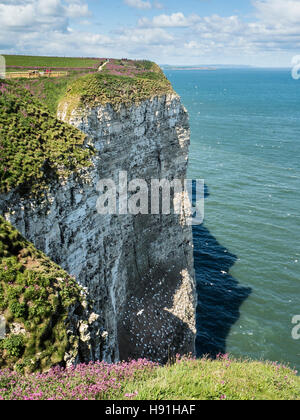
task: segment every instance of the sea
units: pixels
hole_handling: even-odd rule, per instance
[[[202,225],[193,227],[195,267],[198,297],[197,320],[197,356],[209,355],[214,358],[220,353],[229,353],[237,358],[272,361],[282,363],[300,371],[300,327],[300,269],[300,80],[293,80],[290,69],[220,69],[215,71],[193,70],[165,70],[166,75],[181,98],[189,113],[191,129],[191,140],[188,179],[205,179],[205,219]]]

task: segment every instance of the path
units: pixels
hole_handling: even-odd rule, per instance
[[[105,66],[109,63],[110,60],[109,59],[98,68],[98,72],[101,72]]]

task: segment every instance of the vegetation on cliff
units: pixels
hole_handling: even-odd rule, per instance
[[[124,103],[138,102],[155,95],[165,94],[173,91],[171,85],[164,75],[159,66],[152,62],[144,60],[93,58],[88,59],[78,58],[40,57],[28,56],[6,56],[7,72],[35,70],[41,71],[46,70],[58,70],[67,71],[67,76],[56,78],[41,77],[35,78],[19,78],[13,80],[14,86],[23,87],[40,100],[47,106],[52,114],[56,116],[58,104],[67,96],[70,102],[70,94],[74,93],[76,97],[75,104],[82,98],[84,102],[96,99],[104,104],[111,101],[113,105]],[[97,78],[100,74],[108,77],[108,79]],[[80,80],[84,76],[88,76],[85,81]],[[94,84],[94,78],[98,79],[98,84]],[[94,93],[92,88],[96,88]]]
[[[57,102],[63,97],[65,101],[75,97],[78,104],[110,102],[114,107],[122,102],[130,105],[152,96],[172,92],[172,87],[158,66],[148,61],[89,59],[84,60],[11,56],[6,58],[11,70],[21,68],[58,67],[70,66],[68,77],[56,78],[39,77],[30,79],[0,80],[0,194],[15,192],[22,196],[40,198],[51,182],[67,177],[91,165],[91,161],[94,151],[88,144],[85,135],[73,127],[60,121],[56,117]],[[6,337],[0,340],[0,367],[9,367],[26,372],[47,369],[54,365],[63,364],[66,354],[76,347],[77,338],[67,334],[67,327],[69,308],[80,300],[80,290],[74,280],[29,243],[8,223],[0,215],[0,316],[6,319]]]
[[[61,107],[67,104],[68,114],[75,108],[82,105],[110,103],[114,107],[118,107],[122,103],[129,105],[140,102],[154,96],[173,92],[172,86],[158,66],[154,63],[147,61],[91,59],[61,59],[53,57],[31,57],[7,56],[7,62],[12,66],[22,65],[33,68],[38,65],[59,66],[64,69],[66,65],[70,66],[70,76],[54,79],[44,77],[33,79],[1,80],[0,86],[0,193],[5,193],[17,189],[23,194],[39,192],[52,180],[62,176],[66,177],[70,174],[90,165],[93,151],[85,146],[85,137],[81,132],[57,119],[56,114],[59,101]],[[98,72],[98,66],[105,63]]]
[[[118,60],[114,60],[114,64],[110,61],[102,71],[98,73],[91,74],[78,78],[73,82],[69,84],[67,91],[59,106],[60,111],[67,105],[69,115],[73,109],[81,106],[110,104],[117,110],[121,104],[130,105],[137,104],[152,97],[174,92],[171,84],[158,66],[154,63],[145,61],[141,62],[128,62],[135,64],[130,64],[126,61],[122,64],[118,64]]]
[[[27,91],[47,108],[48,112],[52,114],[53,117],[56,117],[58,105],[63,98],[67,90],[69,85],[72,81],[77,79],[87,74],[87,72],[76,72],[70,75],[54,79],[44,77],[37,79],[20,79],[17,81],[11,81],[14,85],[27,90]]]
[[[68,331],[68,321],[69,309],[81,302],[81,290],[75,280],[22,237],[19,232],[15,229],[0,216],[0,315],[5,317],[7,330],[5,338],[0,339],[0,367],[13,367],[17,370],[30,372],[37,370],[45,370],[56,364],[63,364],[66,353],[74,350],[78,339]]]
[[[300,399],[300,379],[295,372],[284,366],[274,363],[268,363],[233,360],[224,355],[215,360],[204,359],[198,360],[183,358],[178,358],[175,363],[162,367],[155,363],[142,359],[126,363],[108,364],[104,362],[91,363],[87,365],[81,365],[68,369],[55,368],[44,374],[32,374],[25,376],[8,370],[0,372],[0,399],[9,400],[137,400],[293,400]]]
[[[67,177],[71,172],[75,172],[91,164],[90,157],[93,152],[84,145],[85,137],[80,131],[60,121],[50,113],[48,109],[27,90],[8,81],[0,81],[0,194],[18,188],[22,193],[33,192],[47,186],[50,179],[55,179],[61,176]]]
[[[58,57],[26,56],[10,55],[5,55],[6,63],[6,71],[8,74],[12,73],[27,74],[30,70],[41,72],[49,71],[54,72],[59,71],[66,72],[67,75],[55,78],[51,78],[43,76],[30,78],[20,77],[16,79],[12,79],[14,86],[23,87],[47,106],[53,115],[56,116],[57,106],[59,102],[65,94],[68,84],[72,81],[86,74],[97,72],[100,66],[106,62],[106,58],[80,58]]]

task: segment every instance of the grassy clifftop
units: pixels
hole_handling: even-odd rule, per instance
[[[128,105],[137,104],[152,97],[174,92],[171,84],[165,76],[161,69],[154,63],[146,61],[112,60],[106,63],[101,72],[91,74],[78,78],[69,84],[67,91],[60,103],[59,110],[63,109],[67,104],[69,113],[75,108],[85,105],[104,105],[109,103],[116,109],[122,104]]]
[[[122,103],[129,105],[140,102],[154,96],[173,92],[172,86],[161,70],[156,64],[148,61],[91,59],[82,61],[82,68],[70,72],[69,76],[55,79],[44,77],[36,79],[19,79],[0,82],[0,193],[5,193],[17,188],[23,194],[38,192],[49,184],[50,179],[68,175],[90,165],[93,151],[84,146],[85,136],[78,130],[56,119],[57,105],[60,100],[60,107],[67,107],[67,113],[82,105],[110,103],[115,109]],[[8,61],[11,65],[23,63],[34,68],[33,64],[54,65],[73,62],[75,66],[80,64],[76,61],[49,58],[26,57],[10,56]],[[90,61],[99,64],[100,70],[97,66],[91,71],[83,66],[90,65]]]
[[[26,371],[43,370],[64,362],[65,353],[73,348],[77,338],[67,333],[68,325],[68,311],[71,306],[81,301],[81,291],[75,280],[22,237],[19,232],[15,229],[0,216],[0,315],[5,317],[7,333],[4,339],[0,337],[0,367],[8,367]]]
[[[80,101],[97,101],[105,104],[109,102],[116,106],[123,102],[127,104],[138,102],[153,96],[173,92],[172,86],[158,65],[152,62],[144,60],[112,59],[100,58],[89,59],[75,58],[38,57],[16,56],[6,56],[7,72],[35,70],[41,71],[48,70],[61,70],[67,72],[67,76],[55,78],[42,77],[36,78],[19,78],[14,80],[14,85],[25,88],[44,103],[48,107],[52,114],[56,115],[58,105],[60,101],[74,96]]]

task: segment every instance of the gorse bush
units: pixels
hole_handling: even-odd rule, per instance
[[[68,320],[69,308],[77,304],[80,309],[81,295],[81,290],[74,279],[53,263],[41,252],[35,249],[33,245],[27,241],[8,223],[0,215],[0,314],[3,314],[7,322],[7,336],[0,341],[0,367],[14,367],[20,370],[30,371],[47,369],[54,365],[63,363],[66,352],[74,350],[77,338],[68,333]]]
[[[23,193],[33,193],[47,186],[50,179],[56,179],[61,176],[65,176],[91,164],[90,158],[94,152],[84,145],[85,137],[80,131],[56,119],[45,106],[40,103],[25,89],[15,86],[13,82],[0,81],[0,193],[9,191],[18,188]]]

